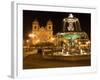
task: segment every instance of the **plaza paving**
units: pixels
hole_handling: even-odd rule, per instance
[[[75,67],[86,66],[90,66],[91,65],[91,61],[90,60],[76,61],[71,61],[57,60],[53,60],[55,59],[50,60],[44,59],[41,54],[31,54],[23,58],[23,69],[30,69],[43,68],[51,68],[64,67]]]

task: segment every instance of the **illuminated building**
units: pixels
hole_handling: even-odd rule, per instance
[[[35,19],[32,23],[32,35],[31,33],[32,37],[31,35],[32,40],[32,44],[34,44],[34,45],[38,43],[47,42],[49,42],[53,40],[53,24],[51,20],[48,20],[46,26],[40,26],[38,21],[36,20]]]

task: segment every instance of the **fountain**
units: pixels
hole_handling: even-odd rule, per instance
[[[80,32],[81,30],[79,19],[73,16],[73,14],[69,14],[69,16],[68,17],[63,19],[63,32],[70,31],[68,32],[72,31],[75,31]]]
[[[57,39],[58,46],[57,44],[56,48],[61,47],[61,50],[57,49],[59,51],[54,52],[53,49],[50,57],[48,54],[48,52],[43,52],[47,54],[43,56],[45,57],[44,58],[50,59],[54,59],[67,60],[73,60],[71,61],[80,60],[85,60],[90,59],[90,41],[86,32],[82,32],[80,25],[79,19],[73,16],[73,14],[69,14],[69,15],[68,17],[63,19],[63,33],[57,33],[57,35],[56,33]],[[56,55],[53,55],[53,53],[55,53],[57,54]],[[61,45],[58,44],[61,43]],[[57,53],[59,53],[58,56]]]

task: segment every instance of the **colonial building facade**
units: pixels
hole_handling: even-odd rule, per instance
[[[51,20],[48,20],[46,26],[40,26],[39,22],[37,21],[39,20],[34,20],[32,23],[32,44],[36,44],[40,42],[51,42],[53,39],[53,24]]]

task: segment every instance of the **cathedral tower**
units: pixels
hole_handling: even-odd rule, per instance
[[[52,31],[53,29],[53,24],[51,20],[48,20],[47,24],[46,25],[47,30]]]
[[[32,31],[38,31],[40,27],[39,22],[36,20],[35,19],[32,23]]]

